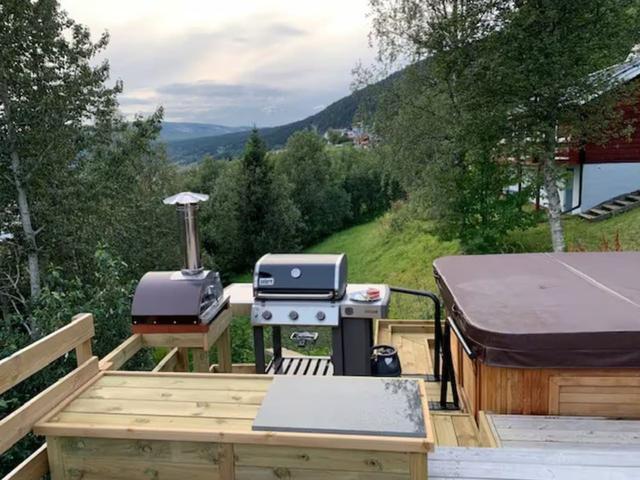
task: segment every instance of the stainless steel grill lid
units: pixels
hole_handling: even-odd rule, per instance
[[[345,295],[347,281],[347,257],[343,254],[336,255],[330,254],[267,254],[256,263],[253,281],[253,291],[255,299],[310,300],[325,299],[323,300],[340,299]]]

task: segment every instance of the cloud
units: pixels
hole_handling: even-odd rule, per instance
[[[245,0],[233,2],[211,2],[207,0],[192,0],[196,8],[175,10],[175,2],[171,0],[114,0],[104,3],[81,0],[61,0],[72,17],[89,26],[94,34],[109,29],[111,42],[104,55],[110,62],[113,78],[123,80],[125,91],[120,97],[120,108],[126,115],[151,113],[159,106],[164,106],[167,120],[207,122],[231,125],[248,125],[269,126],[291,122],[308,116],[349,93],[350,71],[357,60],[367,56],[367,22],[364,16],[368,0],[328,0],[322,3],[309,3],[290,0]]]
[[[245,85],[241,84],[223,84],[207,81],[201,81],[190,83],[175,83],[162,86],[157,89],[157,93],[164,95],[185,96],[211,98],[226,97],[257,97],[259,98],[280,96],[286,93],[281,89],[269,86],[249,84]]]
[[[296,37],[306,35],[307,31],[303,29],[287,24],[281,23],[274,23],[269,25],[267,29],[272,35],[280,37]]]

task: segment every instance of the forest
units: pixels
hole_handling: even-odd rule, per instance
[[[95,355],[104,356],[129,333],[131,296],[138,279],[149,270],[175,270],[181,266],[174,210],[161,204],[164,197],[186,190],[211,195],[199,214],[205,266],[221,271],[225,283],[247,272],[264,252],[299,252],[339,230],[371,220],[395,206],[396,220],[421,218],[433,220],[441,237],[459,239],[465,252],[502,252],[507,234],[534,226],[543,214],[528,207],[533,190],[543,184],[549,200],[548,218],[554,251],[565,249],[557,185],[563,178],[554,160],[558,146],[556,130],[560,124],[574,143],[626,135],[632,127],[616,114],[615,106],[634,98],[635,92],[591,74],[622,60],[639,40],[637,1],[626,0],[551,1],[464,1],[370,0],[372,40],[378,51],[377,69],[385,75],[403,68],[403,76],[394,76],[374,102],[338,104],[333,111],[341,123],[345,113],[360,114],[379,141],[375,148],[330,147],[310,122],[277,132],[277,145],[269,145],[257,129],[232,140],[238,154],[224,159],[205,155],[189,167],[171,163],[159,135],[164,113],[161,107],[153,115],[126,119],[117,108],[123,82],[111,80],[108,60],[99,60],[110,40],[106,33],[94,41],[88,29],[68,16],[54,0],[13,0],[0,3],[0,320],[0,359],[67,323],[77,312],[92,312],[97,320]],[[67,371],[74,358],[62,359],[0,397],[0,418]],[[39,441],[30,436],[1,458],[0,475],[7,472]],[[380,77],[362,69],[360,81],[375,84]],[[135,358],[130,368],[146,365],[145,355]],[[508,185],[523,184],[518,192],[505,194]],[[329,117],[324,128],[344,126]],[[541,168],[525,169],[533,160]]]

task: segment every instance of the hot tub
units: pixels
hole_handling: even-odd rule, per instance
[[[452,350],[456,375],[464,400],[473,411],[489,410],[499,413],[640,416],[640,252],[530,254],[445,257],[434,261],[434,271],[450,320],[460,333],[460,338],[452,337]],[[472,356],[466,354],[462,344],[467,344]]]

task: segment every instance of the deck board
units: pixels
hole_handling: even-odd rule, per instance
[[[535,447],[548,449],[559,448],[592,450],[599,449],[623,449],[627,451],[640,451],[640,420],[619,420],[600,417],[567,417],[545,416],[503,415],[487,414],[487,419],[496,435],[496,439],[503,448]]]
[[[564,450],[560,448],[554,450],[493,448],[437,448],[428,458],[429,480],[455,479],[460,480],[539,480],[543,479],[566,480],[600,479],[617,480],[634,480],[640,477],[640,456],[634,456],[624,452],[610,451],[580,451]]]
[[[390,343],[396,347],[401,361],[403,375],[412,376],[422,376],[433,375],[433,350],[430,346],[434,343],[435,331],[434,321],[414,320],[380,320],[377,322],[376,343]],[[463,447],[490,446],[480,440],[480,433],[476,422],[470,413],[459,411],[431,411],[436,443],[437,446]],[[441,386],[440,382],[425,382],[428,401],[439,402]],[[451,389],[448,389],[447,402],[453,402]]]

